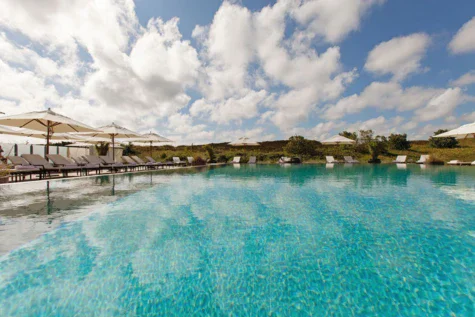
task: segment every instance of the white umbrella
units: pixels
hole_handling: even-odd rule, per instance
[[[101,132],[99,132],[88,134],[89,136],[96,137],[101,137],[105,138],[110,137],[111,140],[114,148],[115,142],[115,138],[126,139],[132,139],[140,137],[140,135],[139,134],[135,132],[115,124],[116,123],[112,123],[111,125],[104,126],[96,129]],[[114,151],[112,151],[113,155],[113,159],[115,162],[115,155]]]
[[[19,130],[14,130],[4,126],[0,126],[0,134],[5,134],[19,136],[27,136]]]
[[[167,142],[174,142],[171,140],[166,138],[155,133],[149,132],[149,133],[141,135],[141,137],[137,138],[130,141],[134,142],[149,143],[150,147],[150,156],[152,156],[152,144],[154,143]]]
[[[233,146],[258,146],[260,145],[258,142],[251,140],[247,137],[242,137],[237,140],[233,142],[228,143]]]
[[[460,126],[460,127],[435,136],[433,136],[437,138],[448,137],[453,137],[461,139],[466,138],[475,138],[475,122],[473,123],[467,124]]]
[[[79,132],[95,132],[97,130],[87,125],[60,114],[54,112],[48,108],[49,110],[32,112],[21,114],[3,117],[0,118],[0,124],[10,126],[30,129],[43,132],[46,139],[46,145],[45,154],[49,154],[49,142],[51,137],[56,133]]]
[[[348,138],[344,137],[340,135],[336,135],[334,136],[321,142],[323,144],[327,144],[332,145],[337,144],[335,145],[342,144],[347,144],[345,145],[354,144],[355,142],[355,141]]]

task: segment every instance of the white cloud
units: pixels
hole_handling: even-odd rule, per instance
[[[371,72],[379,75],[392,74],[395,80],[402,80],[410,74],[416,72],[422,72],[421,61],[425,54],[430,42],[430,38],[427,34],[421,33],[417,33],[401,37],[396,37],[388,41],[380,43],[371,50],[365,64],[365,69]]]
[[[312,38],[317,36],[321,36],[327,41],[333,43],[339,42],[343,39],[351,32],[357,30],[360,26],[362,17],[374,6],[378,4],[382,4],[385,0],[341,0],[337,1],[331,0],[304,0],[301,5],[295,8],[293,13],[296,19],[300,24],[305,26],[309,34],[307,36]]]
[[[341,118],[348,114],[356,113],[366,108],[371,107],[376,108],[381,110],[386,109],[395,109],[399,111],[407,111],[416,109],[422,107],[434,97],[444,92],[444,89],[438,89],[413,86],[412,87],[404,88],[399,84],[395,82],[371,82],[360,94],[356,94],[340,99],[336,104],[332,104],[327,107],[324,113],[324,118],[333,120]]]
[[[471,52],[475,52],[475,17],[464,24],[458,31],[449,44],[449,48],[452,53],[457,54],[467,53]]]
[[[466,73],[456,80],[452,81],[451,84],[452,86],[456,86],[460,87],[475,84],[475,70],[473,70],[471,71]]]
[[[441,94],[432,98],[425,107],[416,111],[420,121],[428,121],[436,119],[451,114],[454,109],[463,101],[463,94],[460,88],[450,88]]]

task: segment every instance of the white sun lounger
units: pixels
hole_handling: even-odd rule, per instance
[[[429,155],[421,155],[420,159],[417,161],[415,162],[418,164],[426,164],[429,158]]]
[[[405,163],[406,163],[407,157],[406,155],[401,155],[397,156],[396,160],[395,160],[392,162],[398,164]]]
[[[240,162],[241,157],[237,156],[236,158],[235,156],[231,162],[233,164],[239,164]]]
[[[340,161],[336,160],[335,160],[333,156],[326,156],[326,159],[327,163],[340,163]]]
[[[359,161],[355,159],[352,158],[352,156],[344,156],[345,163],[351,163],[349,164],[359,163]]]
[[[449,165],[469,165],[472,163],[468,162],[464,162],[457,160],[452,160],[446,163]]]

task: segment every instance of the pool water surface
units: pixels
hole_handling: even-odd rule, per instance
[[[0,186],[0,316],[474,316],[475,276],[475,167],[432,167],[383,165],[377,166],[310,165],[290,166],[264,165],[233,165],[182,172],[156,172]]]

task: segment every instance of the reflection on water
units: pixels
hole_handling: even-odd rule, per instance
[[[55,229],[0,259],[0,310],[8,316],[41,315],[94,315],[113,316],[154,314],[186,316],[197,315],[323,315],[398,316],[420,315],[437,316],[472,316],[473,310],[475,203],[475,169],[465,168],[429,167],[422,171],[417,165],[408,165],[405,170],[392,165],[346,167],[337,164],[330,170],[323,165],[277,166],[248,166],[243,164],[239,170],[232,166],[212,168],[182,175],[155,173],[81,179],[27,184],[29,190],[14,186],[5,187],[0,200],[0,211],[3,227],[18,228],[23,224],[51,222]]]

